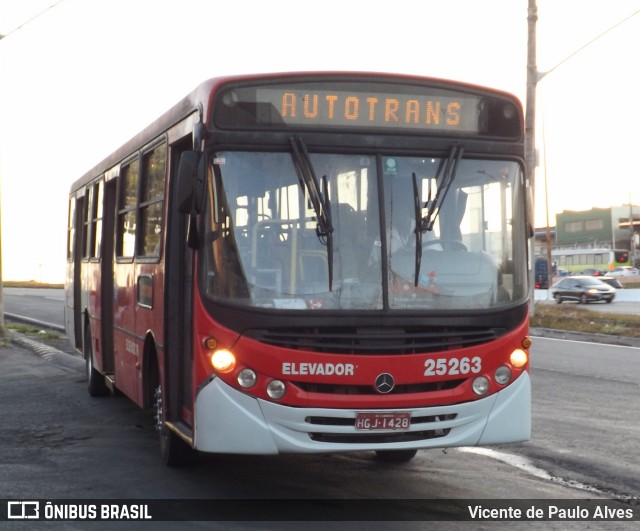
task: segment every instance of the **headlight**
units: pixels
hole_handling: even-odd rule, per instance
[[[505,385],[511,380],[512,374],[510,369],[507,365],[502,365],[496,369],[494,376],[496,382],[501,385]]]
[[[234,354],[227,350],[216,350],[211,356],[211,364],[215,370],[221,373],[226,373],[231,372],[235,368],[236,360]]]
[[[242,387],[247,389],[251,387],[255,384],[257,380],[257,376],[255,372],[251,369],[244,369],[238,374],[237,378],[238,384]]]
[[[522,368],[527,364],[528,360],[528,354],[524,350],[520,349],[516,349],[511,353],[510,357],[510,361],[512,365],[516,368]]]
[[[272,380],[268,383],[266,391],[269,397],[275,400],[277,400],[283,397],[286,391],[285,383],[279,380]]]
[[[489,379],[483,376],[479,376],[473,380],[472,387],[473,391],[478,395],[482,395],[486,394],[489,390]]]

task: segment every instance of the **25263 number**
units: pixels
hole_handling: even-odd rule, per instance
[[[444,358],[434,359],[430,358],[425,361],[424,365],[425,369],[424,376],[443,376],[466,375],[471,373],[476,374],[480,373],[482,369],[482,359],[477,356],[472,358],[465,357],[459,358]]]

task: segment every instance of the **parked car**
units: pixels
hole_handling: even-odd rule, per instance
[[[605,272],[601,270],[595,269],[593,269],[589,268],[591,269],[586,269],[581,272],[580,275],[595,276],[604,276]]]
[[[617,289],[621,289],[624,287],[622,283],[617,278],[609,276],[601,276],[603,277],[598,277],[599,279],[612,287]]]
[[[562,279],[553,285],[552,290],[552,295],[558,304],[564,301],[576,301],[583,304],[596,301],[604,301],[611,304],[615,297],[615,289],[599,279],[591,276],[570,276]]]
[[[636,268],[629,266],[620,266],[622,267],[617,267],[608,273],[609,276],[617,277],[620,276],[632,276],[640,274],[640,271]]]

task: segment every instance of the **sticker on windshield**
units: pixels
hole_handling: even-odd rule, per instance
[[[397,176],[397,163],[396,159],[391,157],[387,157],[384,162],[384,174],[387,176]]]
[[[280,309],[307,309],[306,303],[304,299],[274,299],[274,307]]]

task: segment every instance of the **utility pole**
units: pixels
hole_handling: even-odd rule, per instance
[[[0,331],[4,326],[4,313],[3,290],[2,263],[2,218],[1,214],[2,210],[1,206],[2,204],[1,189],[1,178],[0,181]]]
[[[536,162],[535,151],[535,120],[536,90],[538,75],[536,60],[536,26],[538,18],[536,0],[528,0],[528,38],[527,61],[527,78],[525,128],[525,161],[527,176],[533,193],[534,190],[535,178],[534,179]]]
[[[536,164],[535,147],[535,111],[536,89],[538,74],[536,60],[536,26],[538,18],[536,0],[528,0],[528,30],[526,106],[525,123],[525,155],[526,177],[531,191],[530,222],[534,225],[531,229],[535,229],[535,208],[534,203],[535,193],[535,168]],[[530,258],[532,265],[530,272],[531,297],[530,306],[530,314],[534,315],[535,266],[535,236],[530,239]]]
[[[630,242],[629,246],[630,252],[629,256],[632,267],[635,267],[636,255],[634,220],[633,207],[632,194],[633,193],[629,192],[629,234]]]
[[[525,127],[525,160],[527,179],[533,196],[535,199],[535,175],[536,159],[535,136],[536,106],[536,89],[539,81],[595,42],[632,18],[640,14],[640,10],[637,10],[593,38],[550,69],[543,72],[538,72],[536,61],[536,27],[538,16],[536,0],[528,0],[528,39],[527,62],[527,81]],[[530,273],[532,291],[530,312],[533,316],[534,303],[533,298],[534,280],[534,272],[533,267]],[[530,253],[531,259],[535,260],[535,238],[531,238]],[[547,244],[549,245],[550,235],[548,215],[547,211]],[[548,258],[549,279],[551,279],[552,263]],[[532,203],[533,212],[532,217],[536,211]],[[616,238],[612,237],[614,248]],[[548,247],[547,251],[548,257],[551,251]]]
[[[2,210],[1,205],[1,177],[0,179],[0,332],[4,326],[4,313],[3,290],[2,263],[2,231],[1,214]],[[0,35],[0,40],[4,39],[4,35]]]

